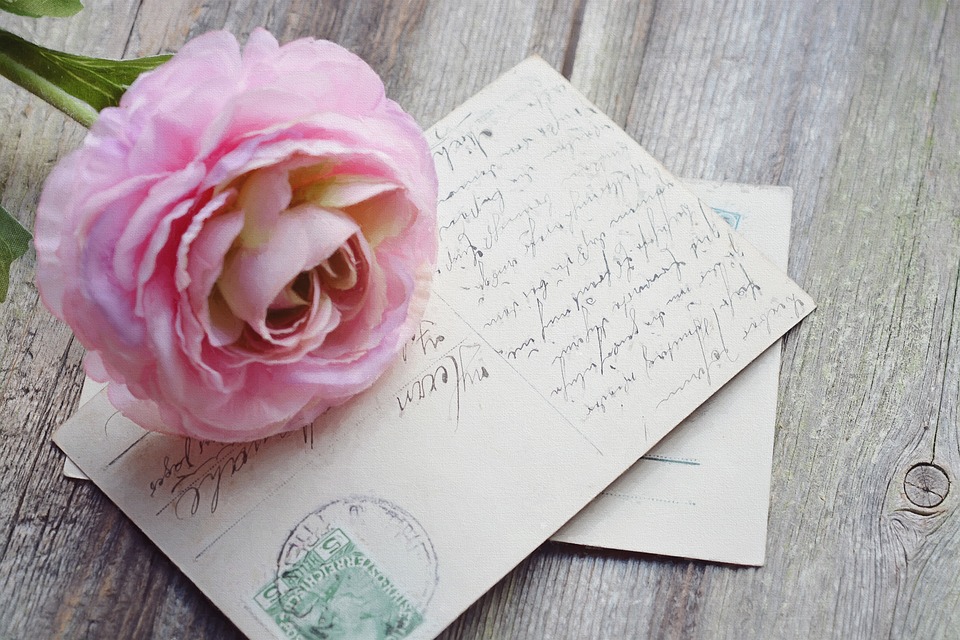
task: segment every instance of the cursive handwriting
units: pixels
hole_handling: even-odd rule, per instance
[[[314,442],[313,424],[309,424],[298,430],[250,442],[222,443],[185,438],[179,456],[163,456],[161,472],[149,483],[151,497],[163,496],[169,500],[156,514],[159,515],[171,507],[177,519],[191,518],[201,513],[215,514],[220,503],[223,484],[226,479],[235,476],[265,449],[297,433],[301,435],[305,448],[312,449]]]
[[[475,328],[501,357],[562,412],[582,421],[595,420],[616,405],[643,415],[686,403],[694,389],[716,388],[740,367],[740,352],[761,333],[773,333],[779,317],[802,312],[783,296],[777,301],[767,289],[764,271],[752,261],[720,218],[683,188],[662,167],[565,84],[545,76],[515,84],[514,94],[499,95],[480,118],[467,117],[434,148],[443,197],[438,212],[442,246],[438,287],[475,311]],[[452,352],[396,395],[400,413],[445,393],[457,404],[466,372]]]
[[[427,356],[439,350],[447,337],[437,332],[435,322],[424,319],[420,321],[417,330],[411,338],[403,344],[401,351],[401,357],[404,362],[408,361],[409,354],[408,350],[413,347],[423,356]]]
[[[423,402],[445,395],[448,399],[458,427],[461,414],[463,394],[490,377],[489,372],[483,362],[480,344],[461,342],[409,382],[395,394],[400,417]]]

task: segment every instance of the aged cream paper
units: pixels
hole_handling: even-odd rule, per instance
[[[756,566],[764,563],[780,363],[780,342],[767,350],[668,435],[554,536],[554,540],[603,547]],[[683,180],[698,196],[782,269],[787,269],[793,193],[790,188]]]
[[[369,392],[285,437],[231,446],[145,434],[114,411],[101,392],[56,434],[56,442],[243,631],[253,638],[302,637],[322,632],[332,637],[432,638],[712,394],[814,308],[812,300],[542,61],[532,58],[507,73],[429,131],[441,184],[441,258],[433,297],[424,320],[393,368]]]
[[[107,383],[99,383],[85,376],[83,383],[79,399],[79,406],[82,406],[91,400],[101,391],[107,387]],[[63,474],[68,477],[80,480],[90,480],[83,472],[69,457],[65,457],[63,465]]]
[[[757,566],[764,562],[779,371],[780,345],[778,341],[667,436],[552,538],[556,540],[594,546]],[[685,180],[685,184],[784,271],[787,267],[792,203],[790,188]],[[81,405],[105,386],[86,379],[81,394]],[[63,473],[76,479],[86,478],[67,457]]]

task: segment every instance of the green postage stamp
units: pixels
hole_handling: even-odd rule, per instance
[[[407,637],[422,621],[422,614],[366,553],[339,527],[327,533],[294,564],[284,569],[277,578],[266,585],[255,596],[256,603],[276,624],[286,638],[298,640],[351,640],[355,638],[383,640],[397,640]]]

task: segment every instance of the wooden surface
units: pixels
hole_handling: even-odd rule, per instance
[[[444,638],[960,638],[960,305],[960,5],[938,0],[698,1],[513,0],[374,2],[144,0],[140,2],[97,1],[73,19],[36,21],[0,16],[0,25],[48,46],[100,56],[135,56],[174,51],[189,37],[210,29],[227,28],[242,37],[261,24],[285,40],[307,35],[332,39],[362,55],[384,77],[390,94],[427,126],[532,52],[556,66],[651,152],[681,176],[791,186],[795,194],[790,274],[817,299],[820,308],[785,339],[766,568],[756,570],[547,544],[452,625]],[[12,271],[11,296],[0,308],[0,395],[0,638],[232,638],[240,634],[95,487],[60,477],[61,458],[48,436],[76,407],[82,375],[82,347],[37,301],[32,250]],[[0,86],[0,190],[3,206],[29,226],[42,181],[54,162],[80,143],[83,130],[38,100],[4,82]]]

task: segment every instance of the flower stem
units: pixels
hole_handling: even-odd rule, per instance
[[[81,124],[88,128],[94,123],[98,114],[97,110],[21,63],[18,55],[21,42],[27,42],[0,28],[0,74],[54,106]]]

